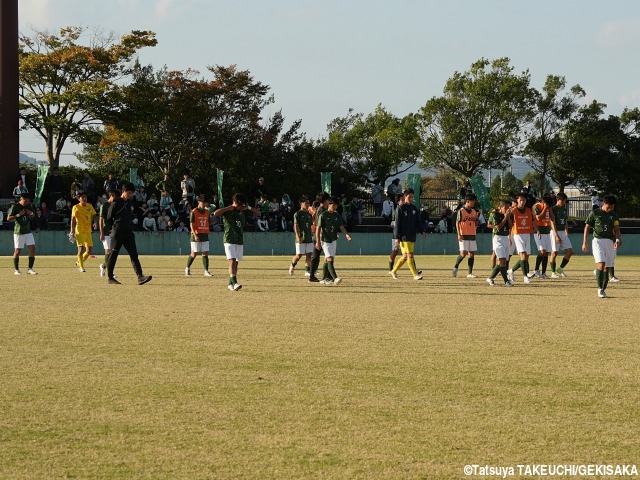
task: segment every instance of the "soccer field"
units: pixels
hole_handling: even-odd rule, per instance
[[[295,276],[288,276],[289,257],[245,257],[237,275],[244,288],[236,293],[227,290],[226,259],[211,257],[212,278],[203,278],[200,258],[193,263],[191,277],[184,277],[185,257],[141,257],[145,273],[153,275],[152,283],[138,287],[126,254],[120,256],[116,272],[123,285],[108,285],[98,274],[99,259],[88,260],[85,275],[76,270],[73,257],[37,257],[38,276],[26,275],[26,259],[22,258],[23,276],[14,276],[10,257],[0,258],[4,300],[0,334],[0,479],[79,478],[133,479],[273,478],[464,479],[464,465],[573,464],[640,465],[640,323],[638,319],[640,258],[621,256],[615,264],[620,283],[609,285],[606,299],[598,299],[591,256],[575,256],[566,269],[567,279],[534,280],[525,286],[519,271],[514,288],[487,285],[488,256],[476,257],[477,280],[464,278],[466,260],[457,279],[450,276],[455,256],[422,256],[416,260],[426,279],[414,282],[406,265],[395,282],[387,273],[387,257],[349,257],[337,255],[336,268],[344,283],[337,285],[308,284],[301,262]]]

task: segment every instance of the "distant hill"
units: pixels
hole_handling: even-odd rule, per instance
[[[37,160],[34,158],[22,153],[19,153],[19,164],[23,165],[22,164],[35,167]]]

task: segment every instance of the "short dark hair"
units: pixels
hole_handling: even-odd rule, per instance
[[[120,196],[120,191],[118,190],[110,190],[107,194],[110,198],[111,196],[116,198]]]
[[[470,193],[465,196],[465,201],[473,200],[477,200],[477,196],[473,193]]]
[[[20,194],[20,198],[29,199],[30,201],[31,197],[30,194],[28,192],[24,192]]]
[[[309,202],[309,199],[305,196],[301,196],[299,200],[299,203],[302,203]]]
[[[329,204],[339,204],[339,203],[338,199],[334,196],[329,196],[328,199]]]
[[[524,198],[526,202],[528,196],[526,193],[522,192],[521,192],[515,196],[516,200],[518,198]]]
[[[414,194],[415,193],[413,188],[408,188],[404,191],[404,195]]]
[[[196,198],[197,201],[200,202],[204,202],[205,200],[205,199],[204,195],[198,195]]]
[[[241,193],[237,193],[233,195],[233,201],[245,205],[247,204],[247,199],[245,194]]]
[[[125,192],[125,191],[129,192],[133,192],[135,191],[135,187],[133,183],[129,182],[125,182],[122,186],[122,191]]]
[[[603,203],[606,204],[611,205],[615,205],[617,200],[615,196],[611,195],[606,195],[603,199]]]
[[[568,197],[567,196],[564,192],[559,192],[556,196],[557,199],[566,200],[567,200]]]

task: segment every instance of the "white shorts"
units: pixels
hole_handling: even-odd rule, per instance
[[[592,243],[593,255],[596,263],[605,263],[605,267],[612,267],[614,264],[615,256],[616,254],[614,246],[614,241],[610,239],[601,239],[593,238]]]
[[[25,234],[21,235],[17,234],[14,234],[14,249],[22,249],[26,246],[35,245],[35,241],[32,233],[28,233],[30,234]]]
[[[314,249],[314,243],[295,243],[295,251],[296,255],[303,255],[311,253],[313,253]]]
[[[102,242],[103,247],[105,251],[107,250],[111,250],[111,236],[105,236],[103,241]]]
[[[458,242],[459,244],[459,251],[476,252],[477,250],[477,241],[475,240],[464,240]]]
[[[551,236],[554,233],[548,233],[544,234],[534,234],[535,243],[538,251],[539,252],[543,250],[547,252],[551,251]]]
[[[243,261],[243,245],[224,243],[225,252],[227,260],[234,259],[237,261]]]
[[[503,258],[508,258],[510,249],[510,245],[509,236],[494,235],[492,241],[492,247],[498,259]]]
[[[514,241],[517,253],[520,254],[524,253],[529,254],[531,253],[531,234],[513,234],[513,241]]]
[[[572,244],[565,230],[561,231],[558,231],[558,235],[560,239],[560,243],[557,242],[554,234],[551,232],[551,247],[553,252],[557,252],[563,250],[572,249]]]
[[[509,256],[511,256],[516,255],[517,251],[515,242],[512,235],[509,236],[509,241],[508,252]]]
[[[190,242],[191,248],[191,253],[198,253],[209,252],[209,241],[205,241],[203,242]]]
[[[321,242],[322,249],[325,257],[335,257],[336,253],[337,244],[337,240],[332,242]]]

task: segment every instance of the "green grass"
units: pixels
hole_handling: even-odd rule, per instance
[[[385,257],[337,257],[336,267],[343,285],[309,285],[300,268],[292,278],[287,273],[289,257],[248,257],[240,265],[241,292],[228,292],[224,258],[211,258],[213,278],[203,278],[200,259],[194,263],[190,279],[183,276],[185,257],[142,257],[145,273],[155,276],[150,284],[138,287],[125,254],[116,269],[122,286],[110,286],[97,275],[98,260],[89,261],[86,275],[76,271],[73,257],[38,257],[38,276],[13,277],[10,257],[0,259],[4,301],[0,333],[0,478],[177,478],[186,479],[217,478],[463,478],[464,464],[640,464],[640,323],[637,318],[639,257],[619,257],[616,272],[623,282],[609,287],[610,299],[597,299],[592,257],[575,257],[566,269],[567,279],[518,283],[513,289],[487,286],[488,257],[477,257],[477,280],[449,277],[454,256],[417,258],[426,280],[414,282],[405,266],[397,282],[388,277]]]

